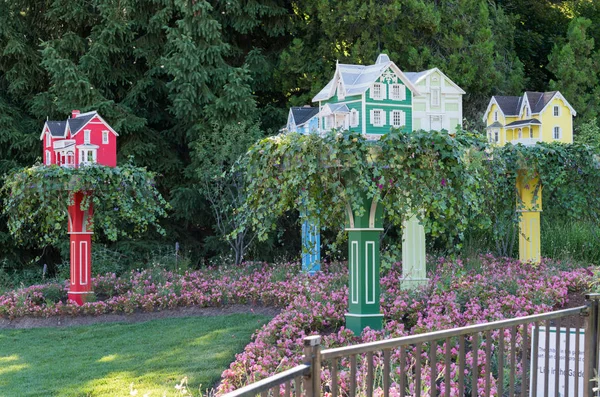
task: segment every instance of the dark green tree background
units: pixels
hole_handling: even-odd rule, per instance
[[[593,140],[598,109],[598,48],[600,40],[600,4],[586,0],[414,0],[368,1],[296,0],[9,0],[0,2],[0,174],[34,163],[41,153],[39,137],[44,119],[65,119],[72,109],[97,110],[119,132],[118,151],[120,162],[132,156],[135,163],[157,173],[158,187],[173,209],[164,224],[167,234],[162,243],[182,242],[204,258],[218,253],[214,244],[204,244],[220,232],[215,228],[214,209],[206,198],[208,175],[227,170],[246,149],[243,144],[231,145],[232,153],[205,149],[203,143],[229,140],[228,131],[272,136],[284,124],[289,106],[306,105],[330,78],[337,62],[371,64],[380,52],[387,52],[403,71],[416,71],[437,66],[468,93],[464,99],[465,118],[476,127],[492,94],[518,95],[524,90],[560,89],[579,112],[576,122],[585,121],[586,139]],[[22,265],[40,253],[20,250],[7,232],[4,219],[0,219],[0,257]]]

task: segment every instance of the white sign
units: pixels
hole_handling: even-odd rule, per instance
[[[550,327],[548,335],[549,341],[549,350],[546,352],[546,327],[539,327],[539,335],[537,368],[533,368],[533,360],[531,360],[531,375],[533,375],[533,371],[537,371],[537,390],[534,396],[532,384],[530,387],[530,397],[532,397],[544,396],[545,373],[546,375],[545,361],[547,354],[549,359],[549,366],[547,370],[549,375],[548,390],[548,396],[552,396],[561,397],[565,396],[565,381],[566,359],[568,356],[568,376],[569,380],[568,389],[569,396],[575,396],[575,382],[579,383],[579,393],[583,393],[584,351],[584,330],[581,329],[579,335],[579,361],[578,372],[575,374],[575,360],[576,330],[571,328],[568,336],[565,328]],[[556,368],[556,343],[557,333],[559,336],[559,369]],[[559,390],[555,392],[555,386],[556,376],[559,376]],[[569,339],[569,350],[568,354],[565,352],[567,336]],[[533,337],[532,340],[532,355],[536,353],[533,350]],[[531,382],[533,382],[533,376],[531,376]],[[534,326],[532,333],[536,330]]]

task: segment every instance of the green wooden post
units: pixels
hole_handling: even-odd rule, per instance
[[[353,210],[349,205],[347,212],[347,220],[345,229],[348,233],[349,295],[349,309],[346,315],[346,327],[359,336],[365,327],[377,330],[382,329],[382,320],[383,316],[380,312],[380,234],[383,230],[382,219],[382,206],[376,201],[369,199],[365,194],[361,197],[357,197],[362,211]]]
[[[402,274],[401,289],[410,289],[427,284],[429,280],[426,277],[426,258],[425,235],[424,228],[415,215],[411,215],[403,224],[402,262]]]

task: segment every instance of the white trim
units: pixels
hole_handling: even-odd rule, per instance
[[[436,67],[433,68],[425,71],[425,73],[416,80],[415,80],[414,84],[416,85],[421,81],[429,76],[429,75],[434,72],[438,72],[443,78],[441,79],[446,81],[446,80],[455,88],[459,91],[459,94],[453,94],[456,95],[463,95],[467,93],[459,86],[455,83],[445,74],[439,69]]]
[[[547,107],[551,104],[554,99],[557,98],[563,101],[566,106],[570,109],[572,117],[577,115],[577,113],[569,103],[559,91],[558,90],[539,113],[543,113]]]
[[[74,266],[76,247],[76,243],[75,241],[71,241],[70,262],[70,277],[71,285],[75,285],[75,277],[74,279],[75,274],[74,270],[75,266]]]
[[[84,131],[84,144],[91,144],[91,130],[87,129],[85,130]]]
[[[88,285],[88,262],[87,241],[81,241],[79,249],[79,267],[80,285]],[[85,252],[85,263],[84,265],[83,258],[83,252]],[[85,277],[83,277],[84,273],[85,269]]]
[[[379,106],[384,106],[397,108],[406,109],[411,109],[411,105],[407,105],[391,104],[382,103],[374,102],[369,102],[365,103],[368,105]]]
[[[375,241],[366,241],[365,244],[365,299],[365,304],[372,304],[376,303],[375,284],[376,275],[375,274]],[[371,266],[371,275],[372,289],[370,292],[369,287],[369,245],[373,246],[372,247],[372,260],[370,264]],[[368,298],[371,291],[372,299]]]
[[[99,117],[98,118],[104,126],[116,136],[120,136],[119,135],[96,111],[94,111],[83,114],[79,114],[78,118],[84,115],[89,115],[93,113],[96,113],[95,117]],[[76,132],[71,135],[75,136],[81,131],[89,124],[90,124],[94,117],[92,117],[88,122],[81,126],[79,130]],[[69,126],[69,125],[68,121],[73,119],[69,118],[67,121],[66,125]],[[99,124],[98,122],[94,122],[94,124],[98,123]]]
[[[351,300],[353,304],[359,304],[358,295],[359,287],[358,274],[359,270],[358,265],[358,254],[359,256],[358,247],[358,241],[352,241],[351,246],[352,250],[351,251],[352,257],[350,258],[351,262],[350,261],[352,268],[350,273],[351,281]]]
[[[530,115],[531,113],[531,105],[529,104],[526,92],[524,93],[523,94],[523,100],[519,109],[517,116],[521,117],[521,114],[523,114],[523,111],[526,104],[528,106],[530,110]],[[522,116],[525,117],[526,117],[526,115]]]
[[[366,95],[364,92],[362,95],[362,133],[365,134],[366,134]]]
[[[362,314],[346,313],[345,316],[348,317],[383,317],[383,314],[379,313],[380,314]]]
[[[482,120],[485,123],[487,123],[487,119],[488,115],[491,110],[492,105],[496,104],[497,109],[502,115],[505,119],[506,116],[499,105],[498,104],[493,95],[492,97],[485,112],[484,113]]]
[[[68,291],[68,294],[92,294],[95,292],[91,291],[81,291],[83,292],[75,291]]]
[[[345,231],[384,231],[384,228],[357,228],[352,227],[348,228],[345,228]]]
[[[108,136],[109,131],[107,130],[102,130],[102,144],[109,144],[109,134]]]

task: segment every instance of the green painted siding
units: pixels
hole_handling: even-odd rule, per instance
[[[412,93],[405,85],[405,100],[400,101],[389,99],[392,83],[382,83],[380,78],[376,81],[385,85],[386,99],[380,100],[375,100],[370,98],[371,93],[370,88],[365,92],[366,106],[366,115],[365,113],[366,125],[365,130],[366,134],[384,134],[389,132],[392,127],[391,112],[394,110],[401,110],[405,112],[405,124],[404,130],[409,131],[413,131],[412,120]],[[355,127],[350,127],[351,131],[363,132],[362,95],[348,96],[340,101],[337,94],[330,99],[321,103],[322,107],[326,104],[346,104],[350,110],[355,109],[359,112],[359,124]],[[371,122],[370,111],[374,109],[382,109],[385,113],[385,124],[382,126],[373,126]],[[324,118],[321,118],[321,126],[324,126]],[[399,79],[396,83],[404,85]]]
[[[366,122],[367,120],[366,131],[367,134],[384,134],[389,132],[392,127],[391,114],[392,110],[401,110],[405,112],[405,120],[406,124],[403,130],[409,132],[413,130],[412,125],[412,110],[410,106],[386,106],[379,103],[367,101],[366,108]],[[371,122],[370,111],[374,109],[382,109],[385,113],[385,125],[380,127],[373,126]]]

